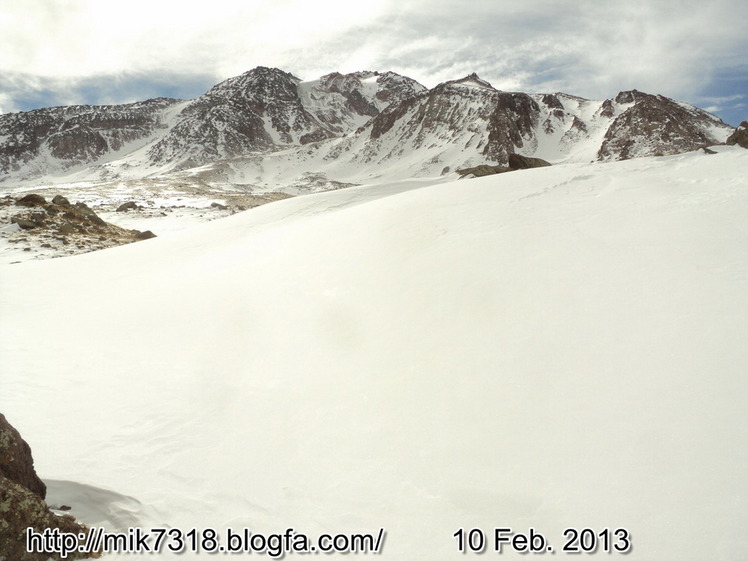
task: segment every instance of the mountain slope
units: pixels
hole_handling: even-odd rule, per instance
[[[125,147],[132,151],[160,129],[165,128],[164,115],[180,101],[160,98],[139,103],[108,106],[81,106],[57,107],[0,115],[0,181],[11,177],[16,180],[33,179],[45,174],[64,171],[77,166],[92,164],[99,161],[108,154],[115,153]]]
[[[208,162],[249,152],[267,150],[281,144],[304,144],[313,140],[321,140],[331,135],[304,108],[297,92],[298,78],[277,69],[259,67],[242,75],[222,82],[182,110],[177,122],[164,137],[149,148],[147,154],[150,161],[157,164],[167,162],[177,169],[196,166]]]
[[[684,103],[679,103],[663,96],[646,94],[634,90],[619,93],[615,100],[617,104],[633,104],[617,117],[608,129],[598,154],[600,160],[624,159],[641,156],[674,154],[694,150],[700,147],[726,141],[725,133],[729,134],[728,128],[715,116]]]
[[[710,558],[740,559],[745,550],[747,433],[748,301],[746,260],[748,201],[748,151],[725,147],[718,155],[691,154],[599,164],[569,164],[434,186],[425,180],[354,188],[282,201],[168,237],[78,257],[0,267],[1,409],[33,445],[37,471],[50,483],[48,500],[69,505],[82,521],[120,531],[133,527],[249,529],[254,533],[281,534],[288,528],[309,534],[387,531],[382,559],[456,559],[458,528],[479,528],[492,537],[494,527],[541,532],[559,552],[565,542],[564,527],[627,528],[634,545],[628,560],[699,561]],[[502,559],[527,558],[505,550]]]

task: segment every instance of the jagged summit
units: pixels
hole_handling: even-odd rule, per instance
[[[714,144],[715,140],[724,141],[731,128],[714,115],[685,103],[675,101],[664,96],[645,93],[635,90],[619,92],[614,101],[626,109],[618,114],[606,132],[598,154],[598,159],[604,161],[650,155],[661,155],[688,151],[710,144]]]
[[[468,86],[479,87],[494,90],[496,89],[487,81],[480,78],[477,73],[473,72],[463,78],[446,82],[446,84],[454,84]]]
[[[258,66],[237,76],[229,78],[213,86],[205,95],[209,95],[224,92],[233,92],[245,90],[248,88],[264,88],[283,87],[287,84],[296,84],[302,80],[289,73],[277,68],[271,67]]]

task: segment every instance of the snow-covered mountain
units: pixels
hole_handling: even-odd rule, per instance
[[[591,101],[564,94],[532,94],[498,91],[475,74],[427,89],[412,79],[390,72],[333,73],[311,81],[303,81],[279,69],[260,67],[220,83],[195,101],[157,100],[122,106],[52,108],[0,116],[0,180],[9,184],[151,177],[190,170],[204,178],[245,185],[249,190],[264,185],[282,188],[310,181],[360,183],[375,177],[382,179],[436,175],[479,164],[505,164],[510,153],[539,157],[552,162],[626,159],[637,156],[673,154],[724,141],[734,129],[707,112],[662,96],[632,91],[619,93],[613,100]]]
[[[0,115],[0,182],[31,180],[52,173],[64,173],[70,169],[123,156],[157,138],[169,129],[168,118],[179,104],[178,100],[160,98],[132,104],[99,106],[78,106],[56,107]]]
[[[562,551],[571,526],[597,542],[596,556],[634,561],[737,561],[745,558],[748,484],[748,266],[748,150],[728,146],[673,156],[601,163],[572,163],[463,181],[448,177],[385,183],[291,198],[156,239],[75,257],[0,266],[0,409],[30,444],[51,506],[67,505],[79,521],[124,534],[130,528],[215,529],[218,546],[228,546],[227,531],[281,536],[289,529],[311,537],[387,532],[379,557],[387,561],[459,559],[458,529],[485,541],[494,556],[494,527],[543,534],[558,560],[580,557]],[[627,555],[605,554],[604,530],[625,529],[633,547]],[[160,557],[185,560],[210,558],[205,552],[171,555],[164,545]],[[528,559],[505,545],[499,559]],[[625,544],[609,534],[608,548]],[[578,102],[558,97],[566,108]]]
[[[177,169],[193,167],[218,160],[255,152],[267,152],[294,145],[304,145],[347,134],[364,124],[391,103],[397,103],[424,88],[412,80],[392,73],[361,72],[345,75],[334,73],[311,82],[303,82],[292,75],[277,69],[259,67],[242,75],[222,82],[182,110],[173,127],[147,151],[148,161],[156,165],[168,164]]]

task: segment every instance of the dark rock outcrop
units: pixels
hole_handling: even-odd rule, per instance
[[[13,203],[20,209],[9,217],[10,222],[16,224],[25,234],[39,242],[39,247],[49,247],[53,244],[74,245],[80,250],[91,251],[155,237],[152,232],[141,232],[137,230],[125,229],[105,221],[92,209],[83,202],[72,204],[64,197],[56,196],[49,203],[39,194],[29,194]],[[7,237],[13,233],[5,233]],[[136,208],[140,208],[133,202]]]
[[[62,559],[60,553],[51,554],[36,552],[41,544],[34,545],[33,552],[27,552],[26,533],[28,528],[32,528],[35,533],[42,534],[46,531],[55,531],[65,534],[74,534],[82,544],[85,540],[79,538],[80,534],[87,534],[89,530],[85,525],[76,522],[75,518],[67,514],[60,516],[52,512],[41,497],[6,477],[0,477],[0,548],[0,561],[47,561],[51,558],[57,561]],[[67,553],[66,560],[73,560],[100,557],[100,553],[86,554],[76,551]]]
[[[0,115],[0,136],[5,140],[0,145],[0,173],[6,173],[26,168],[31,176],[50,171],[50,167],[59,170],[64,170],[77,165],[93,163],[104,154],[121,148],[127,144],[147,137],[163,124],[161,120],[164,110],[179,101],[171,99],[160,98],[142,102],[120,105],[54,107]],[[53,157],[52,161],[44,161],[46,151]]]
[[[533,168],[550,166],[551,164],[543,159],[528,157],[513,153],[508,155],[509,166],[501,166],[481,165],[473,167],[456,170],[456,173],[463,177],[469,176],[478,177],[523,169],[528,169]]]
[[[152,231],[148,230],[144,231],[140,231],[135,234],[135,239],[139,240],[143,240],[150,239],[157,237]]]
[[[608,129],[598,153],[598,159],[604,161],[654,155],[668,155],[696,150],[704,145],[721,143],[713,134],[713,129],[726,126],[720,120],[706,112],[677,102],[664,96],[647,94],[636,90],[619,93],[615,101],[620,104],[633,104],[618,115]]]
[[[7,420],[4,415],[0,412],[0,476],[5,477],[29,490],[43,499],[46,495],[46,486],[36,474],[30,447],[26,441],[22,439],[19,433]]]
[[[740,146],[744,148],[748,148],[748,121],[743,121],[731,135],[727,139],[725,142],[728,145],[736,145]]]
[[[519,169],[526,169],[550,166],[551,164],[543,159],[524,156],[517,154],[510,154],[508,158],[510,169],[518,170]]]
[[[477,166],[456,170],[456,173],[462,177],[472,176],[473,177],[480,177],[513,171],[512,169],[506,166],[496,165],[496,166],[484,164]]]
[[[126,212],[130,210],[138,210],[138,206],[136,202],[134,201],[128,201],[128,202],[121,204],[116,210],[116,212]]]
[[[42,206],[46,204],[45,198],[40,195],[36,194],[29,194],[24,196],[16,201],[16,206],[32,207],[37,206]]]
[[[68,534],[73,534],[82,542],[78,536],[88,533],[88,528],[84,525],[80,524],[70,515],[59,516],[50,510],[44,500],[46,493],[46,487],[35,472],[30,448],[15,428],[9,424],[4,415],[0,413],[0,561],[46,561],[51,558],[57,561],[62,558],[59,552],[55,554],[37,552],[41,545],[32,548],[32,552],[27,551],[26,528],[32,528],[35,533],[40,534],[50,530]],[[100,553],[82,554],[76,551],[68,554],[65,558],[74,560],[100,556]]]
[[[24,218],[12,217],[10,222],[17,224],[20,228],[25,230],[32,229],[39,227],[39,224],[33,220],[29,220]]]

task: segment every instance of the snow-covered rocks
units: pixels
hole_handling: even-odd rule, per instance
[[[56,257],[88,252],[155,237],[152,232],[123,228],[106,222],[84,203],[80,202],[72,204],[64,197],[57,194],[50,203],[38,193],[32,193],[16,199],[8,195],[0,201],[0,236],[5,244],[3,256],[14,261],[22,260],[14,256],[18,251],[7,251],[13,246],[23,252],[30,253],[29,257]]]

